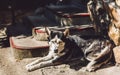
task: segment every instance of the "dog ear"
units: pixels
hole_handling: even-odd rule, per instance
[[[51,32],[49,28],[47,27],[45,27],[45,32],[46,30],[47,35],[50,35]]]
[[[65,37],[69,35],[69,29],[67,27],[67,30],[66,28],[64,32],[63,32]]]

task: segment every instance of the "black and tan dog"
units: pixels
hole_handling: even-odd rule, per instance
[[[89,37],[85,38],[81,38],[81,37],[75,35],[71,36],[69,34],[69,29],[67,29],[63,32],[59,31],[52,31],[48,28],[46,28],[46,31],[49,37],[48,36],[49,44],[49,51],[48,55],[42,58],[38,59],[35,61],[27,65],[26,64],[26,69],[29,71],[31,71],[41,68],[48,66],[52,66],[57,64],[61,64],[65,61],[70,60],[71,58],[76,56],[77,55],[82,58],[84,58],[88,60],[89,61],[90,61],[86,67],[86,70],[89,71],[93,71],[97,69],[102,66],[102,65],[107,63],[111,58],[111,45],[109,41],[105,39],[92,39]]]

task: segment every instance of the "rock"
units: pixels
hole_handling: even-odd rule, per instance
[[[117,46],[113,48],[114,55],[116,64],[120,64],[120,46]]]

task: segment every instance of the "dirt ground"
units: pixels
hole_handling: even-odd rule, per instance
[[[105,67],[98,70],[94,72],[85,72],[83,71],[84,67],[80,68],[78,67],[80,66],[75,67],[78,69],[72,68],[71,69],[70,65],[64,64],[56,66],[47,67],[40,69],[30,72],[29,72],[25,69],[25,65],[30,62],[38,58],[39,57],[31,58],[26,58],[22,60],[15,60],[13,56],[12,57],[11,48],[9,47],[5,48],[1,48],[0,51],[0,75],[120,75],[120,67],[114,66]],[[77,62],[76,63],[77,65]]]

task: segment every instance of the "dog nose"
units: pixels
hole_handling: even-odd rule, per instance
[[[53,51],[56,53],[58,53],[58,49],[57,49]]]

